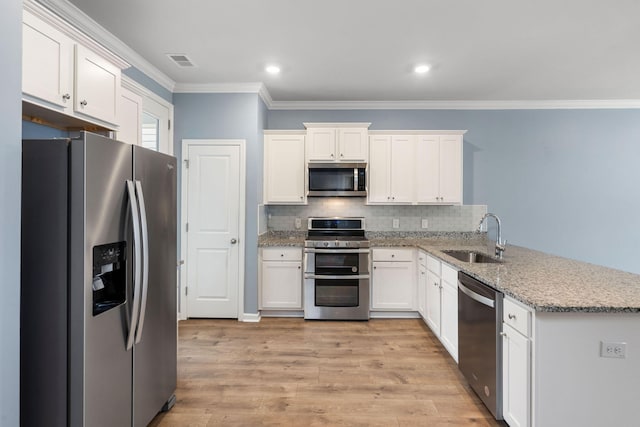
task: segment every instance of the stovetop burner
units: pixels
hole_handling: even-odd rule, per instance
[[[365,229],[364,218],[353,218],[336,217],[332,218],[308,218],[308,232],[304,247],[311,248],[369,248],[369,242],[365,236]]]

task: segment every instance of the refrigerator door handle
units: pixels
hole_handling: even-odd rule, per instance
[[[127,189],[133,229],[134,259],[134,288],[133,299],[130,322],[126,346],[126,350],[130,350],[133,346],[138,321],[140,304],[141,268],[142,259],[141,254],[140,226],[138,208],[133,181],[127,179]]]
[[[149,259],[148,230],[148,225],[146,213],[146,209],[141,182],[136,179],[135,184],[140,213],[142,241],[142,259],[143,263],[142,276],[142,287],[141,306],[136,334],[135,344],[139,343],[142,337],[148,294]]]

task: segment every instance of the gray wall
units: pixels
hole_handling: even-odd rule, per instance
[[[130,67],[130,68],[123,70],[123,74],[137,82],[167,101],[171,103],[173,102],[173,94],[168,90],[149,77],[144,73],[138,69],[134,67]]]
[[[268,129],[303,129],[302,122],[340,122],[357,121],[372,122],[371,129],[468,129],[464,139],[464,204],[485,204],[503,220],[503,236],[511,243],[571,258],[633,272],[640,273],[636,249],[640,240],[640,199],[637,188],[640,181],[640,110],[459,110],[391,110],[297,111],[272,110],[268,116]]]
[[[0,143],[0,251],[0,288],[2,292],[0,305],[0,426],[19,426],[19,344],[20,294],[20,222],[21,142],[21,92],[22,0],[3,0],[0,16],[0,56],[3,60],[2,78],[0,82],[0,126],[2,130],[2,139]]]
[[[246,194],[245,255],[245,313],[257,313],[258,308],[257,287],[258,274],[257,269],[257,207],[262,197],[262,127],[261,123],[265,123],[266,111],[257,94],[186,94],[178,93],[173,96],[175,123],[174,143],[176,156],[182,162],[182,139],[246,139]],[[178,188],[182,186],[179,181]]]

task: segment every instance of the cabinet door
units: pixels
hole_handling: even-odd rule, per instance
[[[263,261],[261,264],[261,292],[260,309],[302,309],[302,277],[301,262],[297,261]]]
[[[103,58],[82,46],[76,45],[75,78],[75,88],[74,111],[109,123],[117,123],[117,111],[120,100],[121,76],[120,69],[107,61]]]
[[[440,136],[426,135],[424,136],[418,136],[416,154],[417,182],[417,201],[420,203],[438,203],[440,195]]]
[[[367,139],[368,133],[367,129],[357,128],[340,128],[337,130],[338,134],[338,159],[341,161],[366,162],[368,157],[368,141]]]
[[[72,105],[73,67],[73,41],[63,34],[28,13],[24,12],[23,23],[22,92],[24,93],[65,109]]]
[[[336,152],[335,148],[336,136],[336,131],[332,128],[313,128],[307,130],[307,159],[310,161],[332,161],[336,160]]]
[[[456,362],[458,361],[458,298],[457,285],[453,284],[441,279],[441,329],[441,334],[440,339],[442,343]]]
[[[506,323],[503,323],[503,413],[505,421],[512,427],[528,427],[530,424],[530,401],[531,397],[530,390],[531,386],[530,367],[531,361],[530,340],[519,333]]]
[[[389,158],[390,154],[391,140],[391,136],[371,136],[369,143],[369,152],[370,156],[369,160],[368,179],[368,201],[371,203],[390,203],[390,162]]]
[[[265,140],[264,196],[266,204],[302,204],[306,203],[305,192],[305,184],[304,135],[266,135]]]
[[[142,97],[125,88],[121,88],[120,105],[118,109],[118,120],[119,126],[116,138],[121,141],[135,145],[140,145],[142,137]]]
[[[427,272],[426,297],[426,323],[439,338],[440,336],[441,300],[440,277],[435,275],[429,269]]]
[[[444,136],[440,137],[440,202],[448,204],[458,204],[462,203],[462,174],[463,176],[462,166],[463,162],[462,157],[462,136],[453,135],[451,136]]]
[[[415,178],[414,172],[415,156],[415,140],[414,136],[409,135],[405,136],[392,136],[391,147],[391,203],[410,203],[414,201],[415,196],[414,192]]]
[[[426,297],[427,275],[427,270],[425,266],[419,264],[418,269],[418,279],[417,283],[418,289],[418,310],[423,319],[426,319]]]
[[[415,272],[413,262],[373,262],[372,289],[372,294],[371,303],[372,309],[389,310],[414,310],[414,304],[416,297]]]

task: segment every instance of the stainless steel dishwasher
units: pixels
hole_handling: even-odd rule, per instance
[[[503,294],[466,274],[459,271],[458,276],[458,321],[459,355],[459,368],[472,388],[497,420],[503,419],[502,414],[502,341],[500,337],[502,321]]]

